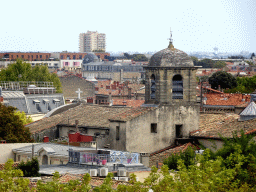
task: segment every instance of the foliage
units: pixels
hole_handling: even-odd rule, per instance
[[[256,76],[252,76],[254,77],[238,77],[236,78],[237,86],[235,88],[227,90],[224,92],[231,93],[238,93],[236,92],[243,93],[249,93],[253,92],[256,88]]]
[[[201,81],[202,82],[208,82],[209,80],[209,76],[205,76],[207,75],[203,76],[199,78]]]
[[[7,68],[0,71],[0,81],[42,81],[53,82],[55,88],[58,93],[62,92],[61,87],[61,83],[58,77],[55,73],[50,73],[47,66],[43,65],[36,65],[36,66],[32,68],[31,64],[25,62],[19,59],[17,59],[15,63],[10,64]]]
[[[227,58],[229,59],[246,59],[242,56],[236,55],[238,56],[231,56]]]
[[[213,68],[222,68],[226,66],[226,63],[223,61],[217,61],[213,66]]]
[[[220,87],[224,89],[229,88],[233,88],[237,86],[236,78],[234,77],[230,74],[224,71],[220,71],[213,73],[211,77],[209,79],[209,83],[211,84],[211,88],[216,89],[218,89],[219,84],[220,86]]]
[[[247,63],[252,66],[253,65],[255,64],[251,61],[244,61]]]
[[[31,139],[31,135],[29,129],[30,128],[24,127],[23,123],[19,118],[19,116],[15,115],[15,112],[16,108],[9,106],[8,107],[0,103],[0,140],[7,140],[8,142],[15,143],[33,142],[33,139]]]
[[[163,163],[167,165],[170,168],[168,169],[172,169],[177,170],[178,168],[178,160],[180,160],[180,159],[184,161],[185,166],[188,168],[188,166],[194,164],[195,154],[195,152],[193,148],[189,146],[184,152],[177,153],[170,156],[166,159],[165,159]]]
[[[34,121],[32,119],[31,116],[29,116],[27,117],[24,111],[21,112],[17,110],[14,112],[14,115],[18,116],[21,121],[22,121],[23,125],[25,125]]]
[[[254,56],[255,58],[255,53],[253,53],[251,54],[251,58],[252,60]]]
[[[193,61],[195,66],[202,66],[204,68],[213,68],[213,67],[215,63],[215,61],[210,59],[203,59],[199,61],[196,61],[198,62]]]
[[[143,54],[134,54],[133,56],[133,60],[136,61],[148,61],[148,58]]]
[[[18,169],[22,170],[25,177],[35,177],[39,176],[39,166],[38,159],[36,158],[31,158],[33,159],[26,161],[28,162],[23,162],[23,161],[17,166],[17,170]]]
[[[1,192],[18,191],[29,191],[29,180],[27,179],[22,178],[23,174],[23,172],[22,171],[18,169],[16,170],[12,167],[13,163],[13,160],[11,159],[7,159],[9,160],[5,163],[4,168],[1,172],[0,170],[0,190]]]
[[[148,58],[143,54],[135,54],[131,55],[127,53],[124,53],[124,56],[128,59],[133,59],[135,61],[148,61]]]
[[[114,191],[112,188],[112,181],[113,173],[108,173],[107,177],[105,178],[103,184],[101,186],[97,187],[95,187],[93,191],[98,192],[110,192]]]
[[[191,56],[191,58],[195,66],[196,66],[197,62],[198,62],[198,58],[194,56]]]

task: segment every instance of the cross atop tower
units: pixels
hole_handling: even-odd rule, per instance
[[[168,48],[174,48],[173,43],[172,34],[171,27],[170,29],[170,38],[167,40],[169,40],[169,44]]]
[[[80,99],[80,93],[83,93],[83,91],[80,91],[80,88],[78,88],[78,91],[74,91],[78,94],[78,99]]]

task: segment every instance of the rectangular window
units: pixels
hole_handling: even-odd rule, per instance
[[[120,127],[118,126],[116,126],[116,140],[119,140],[120,138]]]
[[[21,56],[24,60],[24,55],[22,55]]]
[[[157,133],[157,123],[151,123],[151,133]]]
[[[16,57],[18,58],[18,54]]]
[[[82,55],[79,55],[79,59],[82,59]]]
[[[61,55],[61,59],[63,59],[63,55]]]
[[[182,138],[182,129],[183,125],[175,125],[176,127],[175,126],[176,134],[176,138]]]
[[[40,55],[40,58],[42,58],[42,55]]]
[[[73,59],[76,59],[76,55],[73,55]]]
[[[38,55],[36,55],[36,59],[38,59]]]

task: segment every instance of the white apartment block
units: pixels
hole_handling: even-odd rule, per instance
[[[87,33],[80,33],[79,36],[79,52],[91,52],[95,50],[101,50],[105,51],[106,45],[106,35],[103,33],[99,33],[96,31],[87,31]]]

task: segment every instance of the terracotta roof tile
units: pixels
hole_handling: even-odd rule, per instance
[[[199,130],[194,131],[189,134],[192,136],[199,137],[220,138],[219,134],[220,134],[225,137],[232,137],[232,133],[235,131],[239,132],[242,128],[244,130],[246,134],[250,134],[256,132],[256,119],[249,120],[245,121],[238,121],[239,117],[239,115],[235,114],[201,114],[200,119]]]

